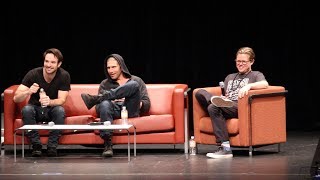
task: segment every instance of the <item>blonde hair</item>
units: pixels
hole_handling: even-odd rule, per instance
[[[255,57],[255,54],[252,48],[248,47],[241,47],[237,52],[236,56],[239,54],[245,54],[249,55],[249,59],[251,62],[254,61]]]

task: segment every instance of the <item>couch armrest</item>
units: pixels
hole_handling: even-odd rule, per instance
[[[239,131],[241,146],[252,146],[285,142],[286,140],[286,105],[285,96],[287,92],[284,87],[280,86],[270,86],[266,89],[254,90],[250,90],[247,96],[238,100]]]
[[[189,127],[186,125],[185,124],[185,116],[188,114],[185,114],[185,108],[188,108],[188,105],[186,103],[188,100],[185,100],[186,97],[188,99],[188,96],[185,96],[185,92],[189,91],[188,90],[188,85],[184,84],[177,84],[174,89],[173,100],[173,112],[175,124],[176,143],[184,143],[185,141],[185,128]]]
[[[16,113],[16,105],[14,101],[13,100],[14,94],[16,90],[18,87],[18,85],[13,85],[4,90],[4,130],[5,128],[4,135],[5,139],[4,140],[4,144],[6,144],[6,141],[13,142],[14,136],[13,138],[14,130],[14,121]]]

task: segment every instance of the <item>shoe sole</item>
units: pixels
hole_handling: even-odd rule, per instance
[[[102,154],[102,157],[113,157],[113,155],[109,154]]]
[[[233,105],[233,101],[228,101],[224,100],[221,98],[213,98],[212,100],[211,98],[211,103],[216,106],[219,107],[232,107]]]
[[[42,152],[33,152],[32,155],[32,157],[41,157],[42,156]]]
[[[102,157],[112,157],[113,156],[113,152],[112,151],[110,152],[104,152],[102,153]]]
[[[212,155],[208,154],[205,156],[216,159],[227,158],[232,158],[233,156],[233,154],[223,155]]]

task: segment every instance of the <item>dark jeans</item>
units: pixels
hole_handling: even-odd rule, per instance
[[[56,124],[64,124],[65,116],[65,112],[63,107],[62,106],[58,106],[42,108],[41,106],[37,106],[28,104],[29,105],[24,106],[22,110],[22,118],[24,125],[31,125],[36,124],[40,122],[48,122],[52,121]],[[58,145],[59,139],[61,135],[62,130],[51,130],[49,134],[48,143],[47,147],[57,147]],[[38,132],[37,130],[33,130],[26,133],[27,136],[33,145],[37,144],[41,145],[40,137]]]
[[[108,121],[113,122],[113,119],[116,119],[121,117],[121,112],[122,106],[126,106],[126,108],[128,111],[128,117],[138,117],[140,113],[140,103],[141,99],[139,85],[136,81],[130,80],[125,84],[109,91],[108,98],[104,100],[99,104],[96,107],[97,114],[100,116],[100,120],[101,122]],[[101,130],[100,133],[100,137],[106,140],[108,144],[106,145],[112,145],[111,142],[110,138],[112,135],[113,130]],[[124,102],[122,103],[112,101],[112,100],[117,99],[122,99],[120,98],[125,98]]]
[[[203,89],[199,89],[195,95],[195,96],[200,105],[209,115],[211,119],[213,128],[214,134],[216,138],[216,142],[219,144],[226,141],[229,141],[229,136],[226,124],[226,119],[235,118],[239,117],[238,116],[238,105],[235,101],[233,106],[231,107],[216,107],[215,105],[211,104],[211,98],[213,95]]]

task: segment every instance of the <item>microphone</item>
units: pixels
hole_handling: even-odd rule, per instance
[[[222,92],[222,95],[225,96],[224,86],[224,82],[222,81],[220,81],[219,84],[220,87]]]

